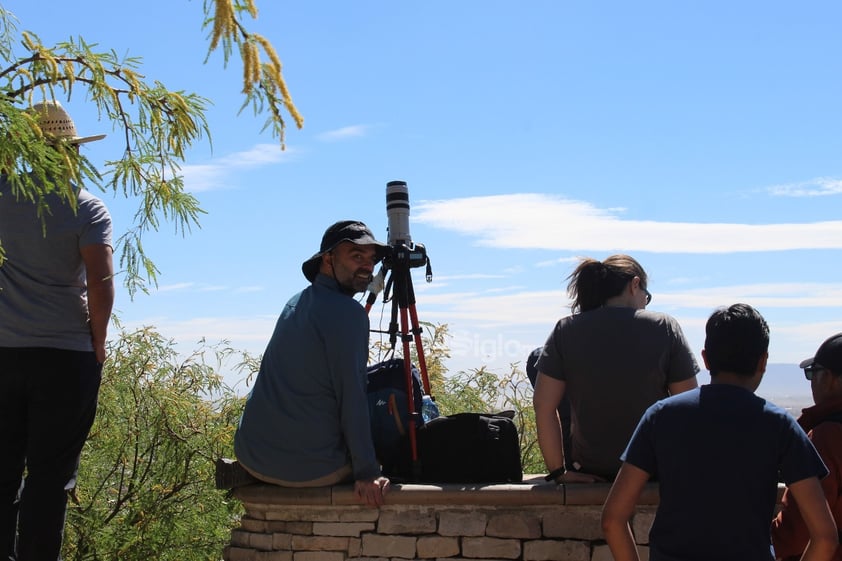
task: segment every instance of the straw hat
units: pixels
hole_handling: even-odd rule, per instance
[[[43,133],[47,136],[66,140],[71,143],[76,144],[80,144],[100,140],[105,138],[105,134],[82,137],[78,136],[76,127],[71,117],[58,101],[44,101],[33,105],[33,111],[39,118],[39,124]]]

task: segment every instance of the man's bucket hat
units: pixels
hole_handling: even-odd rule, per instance
[[[302,271],[307,280],[313,282],[319,270],[321,257],[332,250],[342,242],[347,241],[359,245],[375,245],[376,261],[380,261],[386,254],[389,246],[376,240],[368,227],[362,222],[350,220],[343,220],[335,223],[328,228],[323,235],[319,251],[302,264]]]

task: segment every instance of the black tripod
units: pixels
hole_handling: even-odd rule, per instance
[[[410,344],[414,339],[423,392],[430,396],[430,385],[421,336],[422,332],[418,321],[415,296],[410,269],[426,265],[426,279],[429,283],[432,278],[431,266],[423,244],[413,244],[411,248],[403,242],[392,247],[390,255],[386,257],[379,275],[389,273],[386,281],[383,300],[384,304],[391,299],[392,306],[388,332],[391,349],[394,350],[399,333],[401,339],[408,406],[411,421],[408,428],[412,463],[414,474],[419,472],[416,426],[421,412],[416,410],[410,353]],[[366,311],[369,312],[377,296],[376,292],[371,292],[366,303]]]

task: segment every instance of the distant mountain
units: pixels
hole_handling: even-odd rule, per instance
[[[813,405],[810,382],[805,379],[803,371],[797,364],[788,364],[779,363],[767,365],[767,370],[761,383],[756,393],[760,396],[784,408],[797,417],[803,408]],[[703,370],[698,375],[699,384],[706,384],[710,382],[709,374]]]
[[[779,364],[767,364],[767,370],[758,389],[757,394],[787,409],[796,416],[800,414],[801,409],[813,405],[810,382],[805,379],[803,370],[799,368],[797,364]]]

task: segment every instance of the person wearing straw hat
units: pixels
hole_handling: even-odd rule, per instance
[[[374,267],[384,256],[388,246],[376,240],[366,225],[358,221],[347,220],[334,223],[324,233],[319,251],[302,264],[302,272],[311,285],[288,301],[281,314],[264,354],[254,386],[249,395],[235,436],[234,449],[239,464],[257,480],[289,487],[320,487],[353,480],[357,498],[369,506],[381,505],[389,484],[376,458],[370,429],[366,391],[366,366],[368,358],[369,320],[364,308],[352,296],[366,290],[371,281]]]
[[[0,268],[0,459],[0,556],[4,559],[59,559],[64,530],[67,495],[75,486],[81,451],[95,417],[109,319],[114,301],[111,217],[104,203],[85,189],[74,185],[77,201],[75,208],[54,194],[46,194],[47,213],[31,200],[14,197],[6,175],[0,175],[0,242],[7,256]],[[80,136],[70,115],[58,102],[48,101],[35,104],[31,109],[48,143],[64,142],[75,145],[102,139],[106,135]]]

